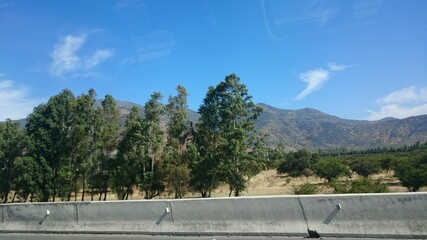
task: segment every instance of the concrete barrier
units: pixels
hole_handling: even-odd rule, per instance
[[[208,234],[235,235],[270,235],[307,236],[307,227],[297,198],[293,197],[264,197],[260,198],[256,197],[254,198],[237,198],[205,199],[189,200],[171,201],[172,212],[175,225],[175,233],[194,233],[199,235]]]
[[[427,237],[427,194],[423,193],[416,193],[412,194],[369,194],[309,196],[300,198],[303,209],[306,216],[309,229],[317,231],[321,236],[338,237],[371,237],[394,238],[404,236],[413,237],[422,236]]]
[[[46,203],[24,204],[6,204],[0,205],[1,215],[0,232],[68,233],[94,233],[164,235],[197,235],[266,236],[306,236],[337,237],[419,238],[427,238],[427,193],[404,193],[402,194],[373,194],[294,196],[256,197],[201,199],[124,201],[101,202]]]
[[[48,231],[65,229],[71,231],[78,231],[78,226],[76,220],[77,210],[76,208],[77,204],[65,203],[37,203],[35,204],[6,204],[0,205],[1,213],[1,220],[0,229],[3,230],[22,232],[43,231]]]

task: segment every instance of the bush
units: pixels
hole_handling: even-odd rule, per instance
[[[379,182],[376,182],[369,178],[361,178],[363,179],[358,179],[352,182],[352,187],[351,185],[350,193],[381,193],[388,192],[388,188],[387,185],[383,184],[378,181]]]
[[[288,173],[290,177],[291,176],[293,177],[304,176],[302,175],[307,176],[310,174],[309,168],[313,158],[315,160],[317,155],[312,154],[303,148],[302,150],[298,150],[297,152],[291,152],[287,154],[286,155],[284,161],[279,165],[277,169],[276,169],[278,174],[283,174]]]
[[[375,159],[360,159],[351,163],[350,166],[351,170],[355,172],[360,176],[366,178],[371,175],[374,174],[379,173],[381,170],[381,166],[379,161]]]
[[[407,187],[409,191],[414,192],[418,191],[422,187],[427,185],[427,152],[424,152],[421,156],[417,156],[412,159],[402,160],[397,163],[395,167],[395,176],[401,181],[403,186]]]
[[[362,178],[352,181],[347,181],[343,183],[339,183],[335,181],[332,182],[331,185],[334,189],[335,194],[336,193],[381,193],[388,192],[388,186],[378,181],[374,181],[370,178]]]
[[[338,160],[338,159],[331,158],[329,159],[323,159],[314,165],[314,171],[316,174],[318,176],[325,179],[330,183],[332,180],[337,178],[342,175],[347,171],[347,167]]]
[[[302,185],[298,186],[293,186],[293,193],[297,195],[304,195],[315,194],[319,192],[319,189],[317,185],[307,182]]]

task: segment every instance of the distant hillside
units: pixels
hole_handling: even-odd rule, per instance
[[[294,148],[301,148],[322,149],[343,147],[351,149],[373,148],[387,146],[399,146],[413,144],[418,141],[423,142],[427,142],[427,115],[418,116],[401,119],[388,118],[377,121],[371,121],[349,120],[343,119],[323,113],[314,109],[288,110],[279,109],[263,104],[258,104],[264,108],[264,111],[257,123],[257,128],[261,131],[269,134],[268,142],[273,144],[281,141],[287,146]]]
[[[264,104],[258,104],[265,110],[255,124],[258,130],[268,134],[267,141],[269,145],[274,146],[281,141],[289,149],[309,148],[315,150],[336,148],[359,149],[381,147],[393,147],[413,144],[417,142],[427,142],[427,115],[416,116],[403,119],[386,118],[378,121],[347,120],[323,113],[317,110],[308,108],[297,110],[288,110],[280,109]],[[129,114],[131,107],[136,106],[142,115],[144,111],[144,107],[134,103],[123,101],[116,101],[121,113],[120,122],[123,126],[126,116]],[[189,110],[189,118],[192,122],[196,122],[199,116],[197,112]],[[18,120],[23,128],[25,125],[26,119]],[[166,115],[163,119],[165,124],[168,120]],[[100,101],[96,101],[96,106],[100,106]]]
[[[288,149],[309,148],[314,150],[321,149],[339,148],[344,147],[348,149],[359,149],[389,146],[393,147],[413,144],[418,141],[423,142],[427,142],[427,115],[417,116],[399,120],[401,119],[388,118],[377,121],[348,120],[329,115],[314,109],[307,108],[298,110],[288,110],[280,109],[264,104],[257,104],[265,110],[256,123],[257,128],[262,132],[268,134],[267,140],[269,145],[273,146],[282,141]],[[141,113],[143,112],[143,107],[132,103],[118,101],[117,103],[123,114],[127,114],[133,105],[137,106]],[[189,110],[189,117],[191,121],[196,122],[199,116],[195,111]]]

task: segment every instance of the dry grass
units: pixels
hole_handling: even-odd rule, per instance
[[[247,190],[241,193],[242,196],[257,196],[280,195],[292,195],[295,187],[299,186],[307,182],[317,185],[320,190],[318,194],[329,194],[333,193],[333,189],[327,185],[323,179],[315,176],[294,178],[282,175],[278,175],[275,170],[266,170],[253,177],[249,181]],[[383,183],[387,184],[390,192],[407,192],[408,190],[400,184],[400,181],[393,176],[393,171],[372,175],[372,179],[379,180]],[[222,185],[212,193],[212,197],[228,197],[229,195],[228,185]],[[129,196],[129,200],[136,200],[143,199],[143,196],[136,189],[133,195]],[[200,197],[199,193],[187,193],[185,198],[195,198]],[[107,195],[107,200],[117,200],[116,196],[111,193]],[[167,198],[173,198],[173,195],[164,194],[158,198],[166,199]],[[341,177],[338,181],[344,181],[349,180],[348,177]],[[84,200],[90,200],[90,195],[88,194]],[[427,191],[427,187],[423,187],[420,191]],[[352,177],[353,180],[358,177],[355,173]],[[78,196],[78,201],[80,201],[82,197]],[[95,195],[94,201],[98,199]]]

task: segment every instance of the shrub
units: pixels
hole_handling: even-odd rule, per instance
[[[315,194],[319,192],[319,189],[317,185],[307,182],[299,186],[293,186],[293,193],[297,195],[302,195]]]
[[[334,192],[337,193],[381,193],[388,192],[388,186],[378,181],[374,181],[370,178],[361,178],[353,181],[347,181],[343,183],[340,183],[336,181],[331,182],[331,186],[334,188]]]
[[[333,179],[337,178],[342,175],[347,171],[347,167],[343,164],[337,159],[332,158],[330,159],[323,159],[314,165],[314,171],[316,174],[318,176],[325,179],[330,183]]]
[[[414,192],[418,191],[422,187],[427,185],[427,152],[424,152],[421,156],[417,156],[413,159],[402,160],[397,163],[395,167],[395,176],[401,181],[403,186],[407,187],[409,191]]]

